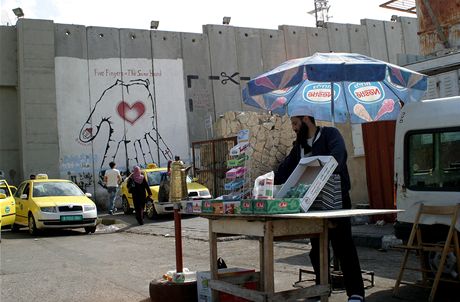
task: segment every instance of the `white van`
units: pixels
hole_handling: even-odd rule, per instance
[[[460,96],[455,97],[429,100],[407,104],[402,108],[396,124],[394,166],[397,208],[405,210],[397,216],[398,223],[394,226],[397,237],[404,238],[410,231],[411,224],[414,220],[420,203],[436,205],[450,205],[460,203]],[[442,217],[430,218],[421,219],[423,224],[438,226],[450,225],[450,222]],[[460,216],[455,227],[460,231]],[[445,236],[438,239],[434,238],[433,240],[445,240]],[[429,233],[440,234],[435,231]]]

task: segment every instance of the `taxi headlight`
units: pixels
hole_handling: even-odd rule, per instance
[[[42,207],[39,209],[43,212],[50,213],[56,213],[57,211],[56,207]]]
[[[87,211],[92,211],[96,209],[95,205],[84,205],[84,209],[85,213]]]

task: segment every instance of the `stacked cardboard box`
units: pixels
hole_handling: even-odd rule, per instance
[[[197,272],[196,276],[197,280],[197,293],[199,302],[208,302],[213,301],[212,296],[212,292],[208,284],[212,274],[208,271],[204,271],[202,272]],[[242,275],[256,272],[252,269],[236,268],[226,268],[224,269],[219,269],[218,271],[219,279],[232,276]],[[230,295],[225,293],[220,292],[218,300],[222,302],[239,302],[248,301],[248,300]],[[245,288],[252,289],[257,289],[257,282],[247,282],[243,284],[238,284]]]

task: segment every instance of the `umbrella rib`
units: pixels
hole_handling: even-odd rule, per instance
[[[285,110],[285,113],[288,114],[287,106],[288,108],[288,106],[291,101],[297,93],[299,89],[303,86],[303,81],[301,82],[296,86],[298,86],[292,94],[291,92],[291,95],[288,100],[284,105],[283,107],[287,108]]]
[[[389,85],[384,81],[381,82],[398,98],[399,102],[403,102],[401,103],[406,104],[390,86],[391,85]]]

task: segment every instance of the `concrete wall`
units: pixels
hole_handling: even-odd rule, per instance
[[[59,177],[59,148],[57,118],[55,76],[54,53],[54,25],[52,21],[23,19],[17,21],[18,57],[18,90],[20,133],[20,145],[21,157],[20,164],[23,176],[27,178],[28,174],[46,171],[50,177]]]
[[[323,29],[281,25],[278,30],[234,27],[221,25],[204,25],[202,34],[93,27],[64,24],[55,24],[51,21],[20,19],[16,27],[0,27],[0,61],[2,71],[0,75],[0,104],[8,104],[11,115],[0,121],[1,126],[17,123],[16,131],[0,142],[1,159],[0,170],[9,171],[17,170],[21,178],[31,173],[46,171],[52,176],[69,177],[86,189],[93,190],[108,162],[115,159],[122,168],[153,161],[163,163],[173,153],[190,160],[189,145],[192,141],[209,139],[214,135],[205,119],[215,121],[227,111],[258,111],[242,103],[241,92],[249,79],[291,58],[310,55],[316,52],[356,52],[395,63],[399,53],[418,54],[417,19],[400,17],[397,23],[366,19],[357,24],[327,23]],[[349,165],[354,187],[365,188],[366,181],[363,173],[364,157],[355,157],[350,153]],[[339,125],[350,150],[353,150],[350,125]],[[135,104],[140,100],[145,100],[142,119]],[[360,202],[367,200],[367,192],[361,189],[356,197]],[[148,147],[143,137],[148,134],[157,142]],[[2,162],[11,159],[9,166]],[[126,111],[119,112],[119,105]],[[132,97],[131,104],[125,99]]]
[[[0,173],[6,178],[9,183],[17,183],[22,177],[19,165],[19,136],[18,103],[16,87],[18,82],[17,75],[17,33],[16,28],[12,27],[0,26],[0,111]]]

